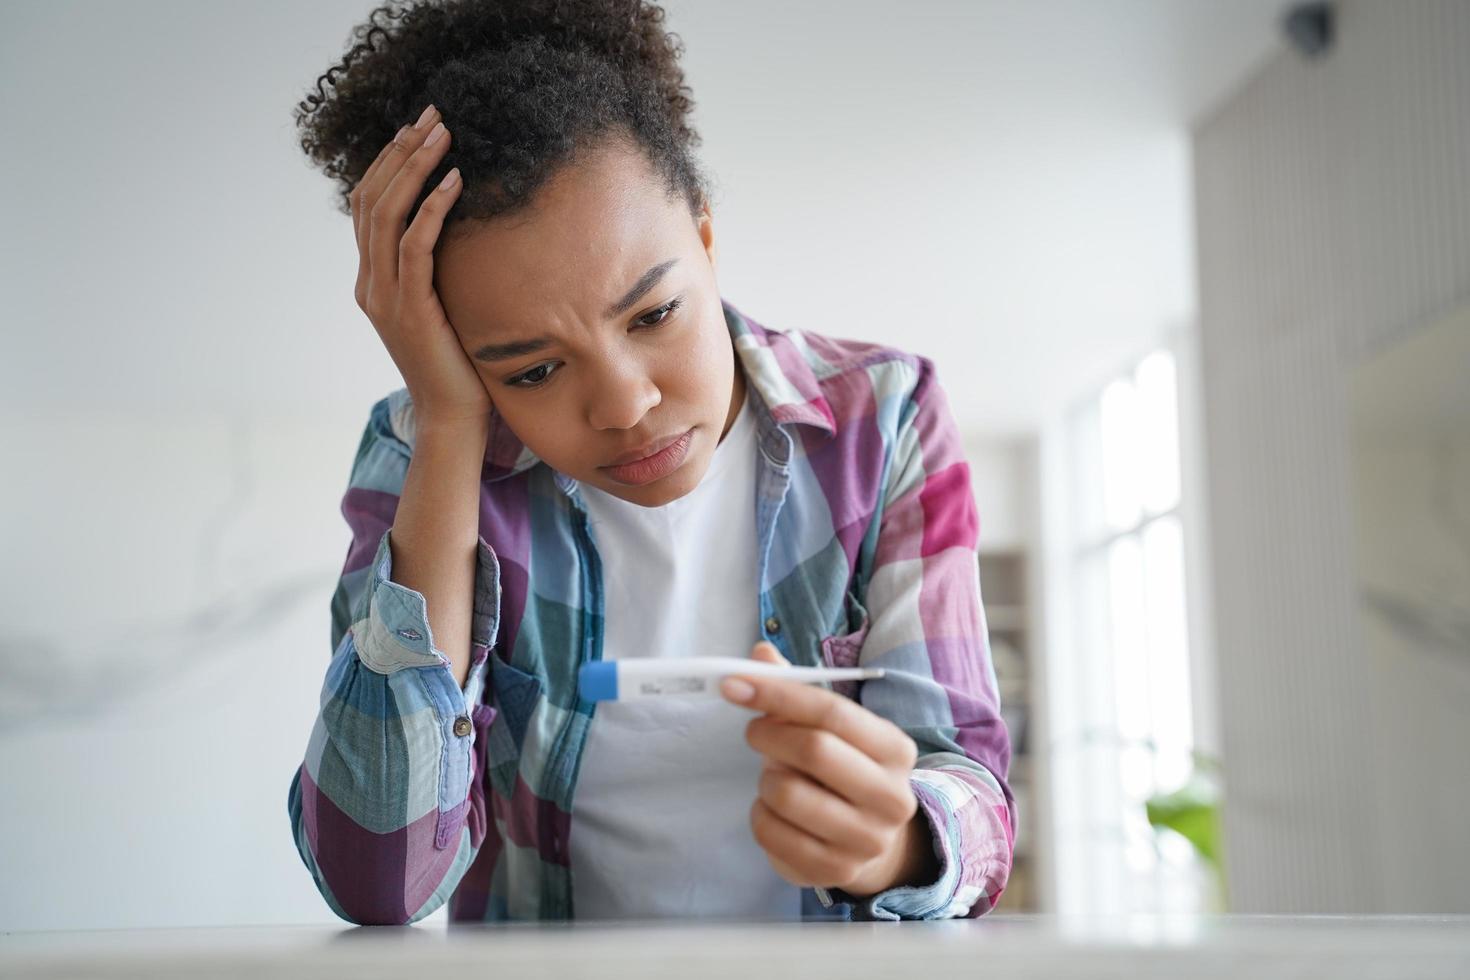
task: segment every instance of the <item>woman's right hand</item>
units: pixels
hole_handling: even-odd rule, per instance
[[[419,422],[454,424],[483,419],[492,411],[489,395],[451,326],[433,285],[433,250],[448,212],[464,185],[456,167],[449,172],[450,187],[441,185],[427,198],[405,231],[406,217],[430,173],[439,165],[451,141],[447,129],[440,128],[435,143],[427,143],[439,122],[439,112],[431,107],[416,128],[405,126],[379,154],[349,196],[360,259],[355,298],[373,324],[405,382]]]

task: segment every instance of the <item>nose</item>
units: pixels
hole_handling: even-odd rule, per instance
[[[590,426],[597,429],[627,429],[635,427],[651,409],[660,403],[662,394],[644,366],[635,359],[628,359],[617,363],[604,363],[591,390],[587,412]]]

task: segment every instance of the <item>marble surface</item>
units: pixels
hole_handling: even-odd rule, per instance
[[[409,975],[598,978],[804,977],[903,977],[919,970],[934,978],[1001,977],[1253,978],[1462,978],[1470,976],[1470,916],[1260,916],[1208,915],[1056,916],[993,913],[977,920],[885,923],[834,922],[709,924],[639,923],[543,923],[391,927],[315,926],[0,933],[0,977],[28,977],[392,977],[398,980]]]

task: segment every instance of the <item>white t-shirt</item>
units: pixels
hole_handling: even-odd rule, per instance
[[[801,918],[801,890],[777,875],[750,830],[749,813],[756,796],[762,758],[744,741],[744,728],[755,713],[724,701],[673,697],[649,701],[597,703],[573,796],[569,849],[574,915],[579,919],[694,917],[788,920]],[[584,484],[582,490],[592,534],[602,562],[606,594],[604,659],[721,655],[747,658],[760,637],[755,523],[756,429],[748,394],[699,485],[685,496],[660,507],[643,507]]]

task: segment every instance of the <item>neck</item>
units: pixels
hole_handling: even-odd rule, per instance
[[[732,388],[732,395],[725,422],[720,437],[721,442],[729,431],[737,416],[745,398],[746,390],[746,381],[737,355],[735,364],[734,377]]]

